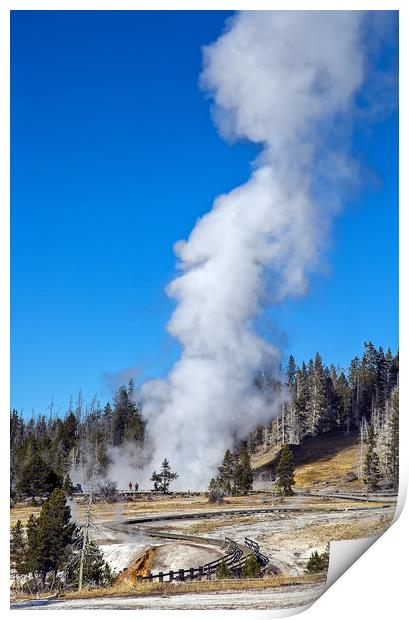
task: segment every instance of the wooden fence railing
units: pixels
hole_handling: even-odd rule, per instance
[[[261,568],[265,568],[269,562],[269,559],[265,554],[261,553],[258,543],[247,537],[245,537],[245,545],[252,549],[254,552],[259,563],[261,567]]]
[[[167,581],[171,582],[175,580],[182,581],[198,579],[211,579],[222,562],[228,567],[234,577],[239,577],[249,554],[245,554],[238,544],[231,539],[226,537],[225,542],[227,553],[218,559],[198,567],[194,568],[192,567],[188,569],[182,568],[173,571],[153,573],[149,572],[149,574],[143,577],[138,577],[138,581],[152,581],[157,580],[160,582]],[[246,546],[253,552],[263,569],[269,561],[267,557],[260,552],[258,543],[246,537],[245,542]]]

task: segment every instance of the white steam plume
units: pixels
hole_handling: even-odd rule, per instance
[[[215,100],[214,116],[221,133],[229,139],[243,138],[262,145],[262,152],[247,183],[217,198],[210,212],[198,221],[187,242],[178,242],[175,247],[182,274],[170,283],[167,293],[178,302],[167,329],[182,345],[181,357],[164,380],[149,381],[142,386],[142,396],[149,429],[156,444],[154,466],[158,467],[165,456],[180,475],[179,488],[205,488],[232,439],[242,437],[255,425],[272,417],[271,404],[267,406],[260,391],[254,388],[254,376],[259,369],[278,365],[279,351],[257,335],[252,323],[267,303],[278,303],[288,296],[303,294],[306,290],[308,273],[317,267],[338,202],[333,188],[353,176],[354,168],[340,150],[339,134],[336,149],[328,149],[329,135],[350,114],[355,96],[363,81],[364,59],[361,28],[364,14],[360,12],[241,12],[229,21],[227,29],[216,42],[204,49],[204,67],[200,82]]]

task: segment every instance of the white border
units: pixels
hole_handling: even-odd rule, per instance
[[[400,100],[400,136],[407,137],[406,113],[409,109],[406,84],[403,78],[408,72],[407,61],[407,33],[406,10],[403,2],[377,1],[356,3],[350,0],[336,3],[293,1],[282,2],[248,1],[177,1],[172,2],[119,0],[73,0],[69,1],[3,0],[0,5],[0,82],[2,89],[0,100],[0,127],[1,145],[0,190],[2,198],[0,212],[0,265],[2,300],[0,307],[2,328],[0,334],[0,371],[2,408],[1,423],[1,436],[4,444],[3,454],[8,455],[9,367],[9,338],[10,324],[9,301],[9,117],[9,11],[14,10],[196,10],[282,9],[291,10],[335,9],[400,10],[400,65],[401,69]],[[352,613],[354,617],[369,616],[373,619],[389,617],[401,618],[407,610],[406,585],[407,562],[403,556],[403,544],[407,541],[408,523],[407,507],[401,517],[357,563],[306,612],[304,617],[336,620]],[[401,441],[400,460],[400,482],[399,515],[402,510],[407,488],[409,451],[406,447],[408,432],[407,397],[406,387],[407,367],[406,353],[407,331],[405,323],[400,321],[400,353],[401,401],[400,432]],[[400,204],[406,207],[400,209],[400,270],[405,274],[404,268],[407,264],[408,250],[405,234],[407,230],[407,163],[404,149],[400,148]],[[9,611],[8,571],[9,523],[7,498],[3,503],[1,548],[4,573],[1,581],[2,605],[6,614],[33,613],[29,611]],[[138,616],[165,617],[209,616],[207,611],[137,611]],[[400,284],[400,316],[408,316],[407,289],[402,277]],[[213,618],[225,618],[233,613],[235,617],[249,618],[249,611],[210,611]],[[9,470],[6,456],[6,463],[2,470],[2,490],[9,488]],[[255,612],[256,617],[278,617],[273,611]],[[74,612],[83,616],[90,614],[85,609]],[[130,611],[115,611],[109,613],[136,614]],[[49,611],[35,611],[36,617]],[[361,541],[352,542],[359,546]]]

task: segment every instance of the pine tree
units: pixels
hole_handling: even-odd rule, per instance
[[[128,388],[127,390],[129,399],[131,399],[131,401],[134,397],[135,391],[135,385],[134,380],[135,379],[131,378],[128,383]]]
[[[50,497],[44,504],[38,519],[31,515],[27,527],[27,545],[23,563],[25,572],[30,572],[39,577],[43,589],[45,588],[47,576],[50,572],[55,580],[58,570],[63,568],[72,552],[72,545],[78,533],[76,526],[71,520],[71,510],[66,504],[64,490],[58,489],[51,493]]]
[[[160,472],[158,474],[155,470],[152,474],[151,481],[155,482],[154,483],[154,489],[161,492],[165,494],[169,492],[170,482],[178,478],[178,474],[176,472],[172,472],[170,466],[169,461],[165,458],[162,463]]]
[[[396,386],[391,393],[389,408],[389,418],[387,422],[387,444],[386,446],[388,458],[388,471],[394,488],[397,489],[399,482],[399,390]]]
[[[39,588],[37,574],[38,567],[37,538],[37,520],[32,513],[28,520],[26,528],[26,545],[25,552],[20,563],[20,570],[21,574],[27,574],[31,573],[34,579],[38,592]]]
[[[297,366],[296,365],[293,355],[290,355],[288,360],[287,371],[287,385],[290,386],[294,386],[296,381]]]
[[[327,409],[326,394],[327,388],[325,372],[320,355],[317,353],[311,371],[311,365],[309,365],[309,383],[310,381],[309,397],[306,405],[307,421],[307,435],[315,436],[321,431],[325,424]]]
[[[256,556],[253,554],[247,558],[243,568],[242,577],[245,578],[261,578],[262,574],[261,568],[257,560]]]
[[[396,384],[396,379],[394,376],[393,368],[394,366],[394,357],[390,348],[389,347],[385,355],[385,368],[386,392],[387,396],[389,396],[393,388]]]
[[[129,415],[128,405],[129,403],[129,399],[127,389],[122,385],[115,396],[115,407],[112,420],[112,430],[113,446],[119,446],[123,443]]]
[[[351,391],[351,398],[352,420],[354,426],[358,427],[362,418],[361,403],[360,399],[361,395],[361,377],[360,358],[354,357],[350,364],[348,374],[348,381]]]
[[[112,418],[112,441],[114,446],[119,446],[125,441],[142,441],[144,437],[145,424],[136,405],[133,400],[134,387],[132,381],[127,389],[125,386],[121,386],[115,396],[114,402],[115,406]]]
[[[75,444],[78,425],[77,416],[71,411],[61,422],[56,439],[56,443],[58,443],[59,464],[63,465]]]
[[[335,387],[334,385],[338,398],[338,405],[336,421],[339,427],[345,429],[347,433],[349,433],[351,424],[351,405],[352,401],[351,396],[351,389],[344,372],[341,372],[336,380]]]
[[[381,478],[379,459],[378,455],[375,450],[375,435],[373,425],[370,425],[368,432],[368,443],[367,452],[364,469],[364,481],[367,486],[369,492],[374,492],[378,489]]]
[[[372,422],[372,416],[374,408],[376,405],[376,383],[378,375],[379,363],[379,353],[372,342],[364,342],[364,352],[362,358],[360,370],[360,399],[359,401],[360,415],[365,417]]]
[[[224,502],[224,492],[221,488],[216,478],[212,478],[209,484],[209,488],[208,499],[209,503],[216,503],[220,504]]]
[[[113,413],[112,408],[109,402],[107,402],[103,410],[102,419],[102,424],[106,443],[110,444],[112,443],[112,439]]]
[[[92,541],[88,540],[85,546],[84,552],[83,575],[83,583],[88,587],[107,587],[111,585],[113,580],[113,577],[111,569],[109,565],[104,559],[101,549]],[[77,565],[73,585],[78,585],[79,577],[79,568]]]
[[[248,452],[246,443],[244,441],[239,454],[235,461],[233,469],[233,486],[235,494],[246,494],[252,488],[253,480],[253,476],[250,461],[250,457]]]
[[[218,469],[218,473],[217,480],[218,484],[223,491],[227,495],[231,495],[234,490],[234,478],[235,460],[233,455],[229,449],[227,449],[224,456],[223,461],[221,465]]]
[[[41,496],[45,494],[49,495],[53,490],[62,486],[62,480],[44,461],[39,455],[35,454],[22,470],[17,487],[19,492],[30,497],[34,500],[36,496]]]
[[[298,430],[299,428],[298,437],[299,441],[302,441],[308,431],[308,419],[307,405],[309,398],[309,384],[307,368],[304,362],[303,362],[300,369],[297,372],[296,377],[295,396],[294,409],[296,418],[298,422]]]
[[[368,425],[365,417],[361,419],[359,435],[360,435],[360,444],[359,459],[358,474],[358,478],[364,479],[364,447],[367,442],[368,438]]]
[[[375,400],[374,404],[377,409],[384,409],[386,401],[387,395],[387,363],[384,352],[382,347],[379,347],[377,353],[376,364],[375,383],[374,387],[375,395]]]
[[[325,413],[319,422],[319,433],[327,432],[337,427],[339,416],[340,401],[338,393],[336,389],[337,377],[335,366],[332,366],[332,373],[328,368],[324,367],[325,385],[325,400],[326,404],[325,409]]]
[[[15,568],[18,573],[20,573],[22,569],[26,547],[26,544],[24,534],[24,529],[21,520],[19,519],[16,524],[16,525],[11,528],[10,547],[10,558],[11,566]]]
[[[73,491],[73,486],[71,478],[69,474],[67,474],[64,479],[63,488],[67,494],[71,494]]]
[[[284,445],[281,450],[276,472],[277,478],[277,488],[281,495],[290,496],[294,494],[292,487],[295,483],[294,474],[294,456],[292,450],[288,445]]]
[[[219,579],[227,579],[232,577],[232,575],[231,571],[224,560],[222,560],[218,565],[216,571],[216,578]]]
[[[320,554],[315,550],[310,556],[309,560],[308,560],[306,572],[311,574],[312,573],[324,573],[328,570],[329,562],[329,553],[330,552],[326,551]]]

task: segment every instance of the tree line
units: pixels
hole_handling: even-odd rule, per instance
[[[337,368],[333,365],[326,366],[318,352],[313,359],[298,365],[291,354],[280,378],[270,372],[260,372],[255,381],[257,387],[265,393],[267,402],[271,402],[272,412],[270,423],[254,427],[242,444],[250,454],[269,447],[299,445],[308,437],[315,437],[334,431],[359,432],[361,447],[357,474],[367,485],[370,492],[377,490],[380,485],[397,488],[399,471],[399,353],[393,354],[389,348],[385,353],[382,347],[376,348],[372,342],[366,342],[362,356],[353,358],[347,370]],[[234,462],[241,449],[237,446],[231,451],[227,451],[216,477],[210,482],[210,489],[217,488],[226,495],[237,490],[246,491],[251,489],[251,481],[246,486],[235,484]],[[281,492],[288,495],[289,487],[285,477],[293,478],[294,467],[290,453],[285,449],[280,456],[284,459]]]
[[[315,436],[333,430],[343,430],[347,432],[359,428],[363,420],[372,423],[378,428],[391,401],[392,393],[398,384],[399,368],[399,354],[394,355],[389,348],[385,354],[382,347],[377,348],[370,342],[366,342],[361,357],[356,356],[352,360],[347,371],[338,368],[333,365],[325,366],[321,356],[317,351],[315,358],[297,365],[294,357],[290,355],[286,369],[282,372],[283,378],[279,380],[268,372],[260,373],[256,380],[258,387],[271,396],[271,401],[282,403],[277,415],[273,416],[269,425],[256,427],[248,438],[250,450],[261,444],[299,444],[307,437]]]
[[[300,445],[305,438],[318,436],[331,431],[359,432],[361,444],[361,459],[358,473],[361,478],[370,479],[369,486],[372,490],[381,481],[396,488],[398,484],[399,460],[399,353],[393,354],[389,348],[385,353],[382,347],[376,348],[372,342],[365,342],[362,356],[353,358],[347,371],[331,365],[326,367],[319,353],[306,364],[297,365],[293,356],[289,357],[284,381],[279,382],[267,373],[261,373],[257,380],[260,389],[271,392],[273,402],[281,401],[280,409],[268,425],[254,428],[247,439],[250,452],[256,452],[261,446],[265,448],[275,445]]]
[[[255,378],[255,386],[265,393],[267,403],[271,403],[272,414],[269,424],[255,427],[242,443],[228,451],[212,483],[213,488],[221,488],[225,494],[244,492],[252,487],[250,455],[262,447],[300,444],[307,438],[336,430],[360,433],[362,448],[359,476],[368,478],[387,481],[396,487],[398,482],[399,404],[398,388],[399,356],[367,342],[363,353],[352,360],[347,370],[325,365],[319,352],[313,359],[298,365],[292,355],[279,377],[261,370]],[[85,479],[89,479],[90,453],[93,465],[103,477],[110,463],[110,448],[117,448],[129,443],[142,446],[147,439],[143,407],[137,400],[133,380],[126,386],[121,386],[111,401],[102,406],[95,398],[85,406],[81,394],[74,406],[71,402],[65,414],[56,414],[52,411],[25,419],[20,411],[12,410],[10,419],[11,493],[34,497],[38,494],[48,494],[55,488],[62,487],[68,490],[71,486],[70,471],[83,470]],[[154,471],[153,482],[159,490],[163,482]]]
[[[97,469],[102,477],[110,464],[110,447],[123,447],[127,442],[143,446],[146,434],[145,430],[146,424],[143,418],[140,404],[136,403],[134,382],[130,380],[127,386],[121,386],[114,396],[112,402],[108,402],[103,406],[95,399],[85,406],[80,392],[75,407],[71,402],[64,415],[56,414],[51,410],[48,415],[42,414],[25,419],[22,414],[14,409],[10,416],[10,443],[11,491],[12,497],[18,494],[31,496],[48,494],[55,488],[64,488],[68,491],[71,485],[70,472],[77,470],[83,471],[85,479],[91,479],[91,468]]]

